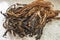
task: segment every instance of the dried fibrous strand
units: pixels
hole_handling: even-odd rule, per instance
[[[4,14],[6,18],[5,22],[3,24],[4,28],[7,29],[7,30],[4,35],[6,35],[7,31],[8,32],[12,33],[11,31],[13,31],[13,35],[14,34],[16,37],[16,34],[20,36],[18,37],[22,37],[22,38],[26,36],[27,35],[31,36],[31,37],[35,35],[37,35],[36,38],[36,40],[40,39],[43,33],[43,28],[45,27],[46,23],[50,22],[51,21],[53,20],[51,19],[58,19],[56,20],[60,19],[60,18],[56,17],[56,15],[57,17],[60,12],[59,10],[54,10],[53,8],[53,4],[52,6],[51,2],[41,1],[35,1],[29,4],[24,4],[26,5],[21,4],[20,5],[24,5],[22,7],[20,6],[16,8],[16,7],[13,8],[9,7],[6,13],[7,14]],[[19,5],[19,4],[18,3],[17,7]],[[15,6],[15,5],[14,4],[14,6]]]

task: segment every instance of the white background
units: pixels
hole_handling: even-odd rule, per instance
[[[51,22],[47,23],[43,31],[43,34],[40,40],[60,40],[60,20],[54,20]],[[19,38],[18,36],[15,37],[12,35],[7,34],[6,38],[2,37],[5,31],[6,31],[3,27],[4,17],[1,13],[0,15],[0,40],[35,40],[35,38],[33,37],[28,37],[28,36],[23,38]],[[11,5],[18,2],[19,3],[26,3],[24,4],[28,3],[31,3],[33,1],[31,0],[12,0],[14,1],[10,0],[0,0],[0,12],[1,10],[4,14],[5,13],[7,8]],[[50,0],[54,5],[54,9],[59,9],[60,11],[60,0]]]

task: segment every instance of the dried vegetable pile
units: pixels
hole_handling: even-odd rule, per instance
[[[43,1],[35,1],[29,4],[18,4],[18,3],[13,5],[14,7],[13,8],[11,7],[8,8],[5,14],[2,15],[4,15],[6,19],[3,25],[6,30],[7,28],[7,30],[3,36],[5,36],[7,32],[8,32],[12,33],[13,31],[13,35],[16,36],[16,34],[20,36],[18,37],[22,37],[22,38],[27,35],[29,35],[31,37],[35,35],[37,35],[36,38],[36,40],[40,39],[43,32],[43,28],[45,27],[46,23],[50,22],[51,21],[53,20],[51,19],[59,19],[59,18],[55,16],[59,16],[58,15],[60,11],[58,10],[54,10],[53,8],[53,4],[52,6],[51,2]],[[19,6],[17,5],[21,5],[23,6],[16,7],[16,5]]]

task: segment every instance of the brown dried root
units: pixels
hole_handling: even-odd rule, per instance
[[[40,39],[42,34],[43,34],[43,29],[45,27],[46,23],[50,22],[50,21],[52,21],[52,19],[57,19],[58,20],[58,18],[56,16],[58,16],[58,15],[60,12],[59,10],[53,10],[52,5],[50,2],[46,2],[46,1],[35,1],[27,5],[24,5],[23,7],[20,6],[16,8],[15,6],[14,8],[10,8],[7,10],[6,14],[3,14],[6,17],[6,20],[3,25],[5,29],[7,29],[6,33],[4,35],[5,36],[7,32],[9,32],[12,33],[11,31],[13,31],[13,33],[15,35],[18,34],[20,37],[23,37],[27,35],[31,36],[31,37],[35,35],[38,35],[36,36],[36,40]],[[23,4],[22,4],[23,5]],[[18,6],[18,5],[17,5]],[[60,19],[60,18],[59,19]]]

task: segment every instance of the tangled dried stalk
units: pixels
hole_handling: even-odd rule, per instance
[[[51,3],[50,2],[42,1],[37,2],[39,1],[35,1],[35,2],[30,3],[32,4],[17,4],[17,6],[20,5],[24,5],[22,6],[16,7],[14,4],[14,8],[9,7],[9,8],[6,13],[7,14],[3,14],[6,18],[6,19],[3,25],[6,30],[7,28],[7,30],[3,36],[5,36],[7,32],[8,32],[12,33],[13,30],[13,35],[16,36],[17,33],[20,37],[23,37],[27,35],[31,36],[31,37],[35,35],[37,35],[36,38],[36,40],[40,39],[41,36],[43,32],[43,28],[45,27],[46,23],[50,22],[51,21],[53,20],[51,19],[60,19],[60,18],[55,17],[58,16],[58,15],[60,11],[59,10],[55,10],[51,7],[53,7]]]

